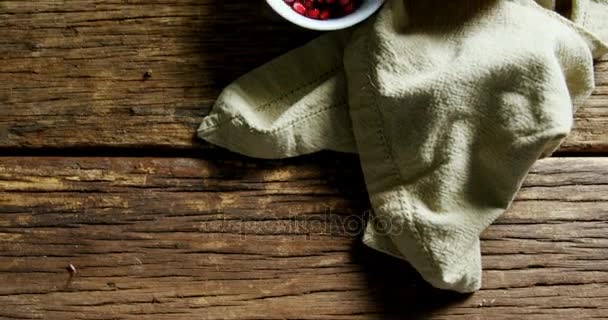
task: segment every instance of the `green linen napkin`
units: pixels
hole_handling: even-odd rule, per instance
[[[593,91],[593,58],[608,52],[600,37],[607,35],[606,2],[572,1],[562,13],[572,21],[552,11],[563,7],[563,3],[550,1],[506,1],[415,1],[391,0],[374,17],[355,29],[329,33],[241,77],[223,91],[209,116],[204,119],[197,134],[203,139],[247,156],[266,158],[284,158],[326,149],[359,153],[373,212],[362,239],[368,246],[408,261],[428,282],[439,288],[469,293],[481,287],[480,233],[509,206],[529,169],[538,158],[551,155],[571,129],[573,112]]]

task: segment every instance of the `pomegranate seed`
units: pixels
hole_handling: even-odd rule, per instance
[[[307,16],[314,19],[318,18],[320,15],[320,10],[316,8],[313,8],[307,11]]]
[[[326,9],[322,11],[321,12],[319,16],[319,19],[324,20],[326,20],[330,18],[331,14],[330,15],[330,10]]]
[[[332,18],[338,18],[351,13],[358,7],[362,0],[285,0],[283,1],[299,14],[310,18],[324,20]]]
[[[354,5],[352,3],[345,5],[343,8],[344,12],[347,14],[349,14],[353,12],[354,10]]]
[[[293,5],[293,10],[302,15],[305,15],[306,11],[306,7],[301,3],[299,2],[295,2]]]

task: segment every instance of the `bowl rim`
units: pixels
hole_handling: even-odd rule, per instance
[[[299,26],[310,29],[323,31],[343,29],[354,25],[366,19],[378,10],[386,0],[364,0],[363,4],[354,12],[341,18],[324,20],[316,20],[301,15],[296,12],[282,0],[266,0],[266,3],[276,12],[285,19]]]

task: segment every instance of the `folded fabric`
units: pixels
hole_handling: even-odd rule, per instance
[[[205,140],[249,156],[265,158],[290,157],[326,149],[359,153],[373,212],[362,239],[368,246],[408,261],[428,282],[439,288],[468,292],[479,289],[481,284],[480,233],[508,207],[531,166],[538,158],[551,155],[571,129],[573,109],[582,103],[593,91],[593,58],[608,52],[600,37],[606,34],[606,2],[574,1],[558,14],[547,9],[564,9],[563,3],[543,0],[540,7],[535,1],[413,1],[391,0],[377,15],[355,29],[327,34],[257,69],[237,80],[223,91],[209,116],[204,119],[197,134]]]
[[[345,43],[350,38],[350,30],[326,34],[310,43],[248,73],[224,89],[216,101],[211,113],[204,119],[198,130],[198,135],[209,142],[252,157],[267,158],[285,158],[314,152],[325,149],[346,152],[356,152],[352,129],[348,113],[346,84],[342,60]]]

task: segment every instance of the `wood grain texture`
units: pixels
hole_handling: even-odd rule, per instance
[[[265,12],[262,1],[224,0],[71,0],[67,1],[45,0],[29,1],[5,0],[0,3],[0,118],[0,148],[124,147],[189,148],[212,147],[195,139],[195,129],[223,87],[238,76],[315,36],[275,18]],[[608,61],[597,63],[597,92],[576,114],[576,128],[560,150],[568,152],[608,152]],[[144,81],[145,71],[151,71],[151,77]]]
[[[158,158],[0,158],[0,317],[29,319],[416,319],[606,319],[608,313],[608,158],[553,158],[537,162],[510,210],[486,231],[482,238],[484,289],[468,297],[441,291],[428,287],[408,264],[358,245],[362,216],[369,208],[362,178],[355,157],[327,153],[284,161],[260,161],[237,157],[213,160]],[[66,268],[71,263],[78,271],[71,277]]]
[[[81,0],[61,1],[48,0],[44,1],[0,1],[0,147],[57,147],[110,146],[114,147],[155,146],[186,148],[197,147],[195,129],[209,109],[222,87],[243,73],[304,42],[314,35],[282,21],[265,17],[268,13],[262,1],[222,0],[103,1]],[[145,71],[150,71],[151,78],[144,80]]]

